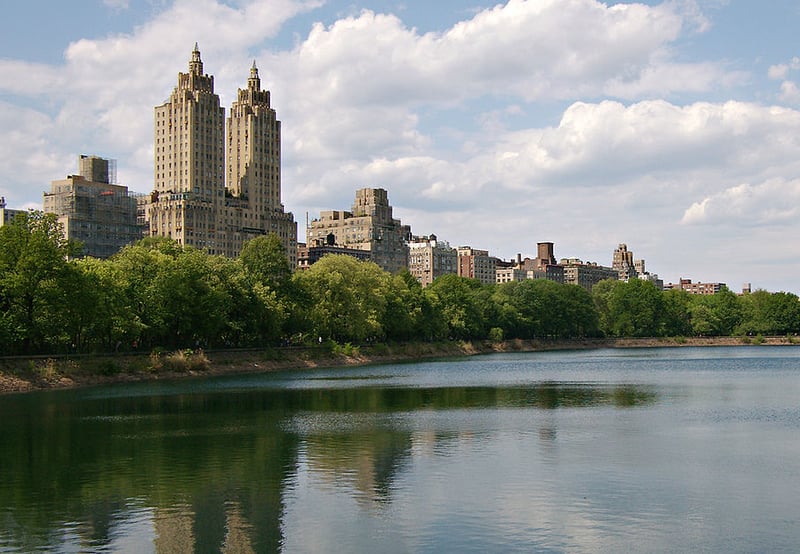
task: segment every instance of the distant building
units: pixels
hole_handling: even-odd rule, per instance
[[[657,274],[652,274],[646,272],[637,274],[639,280],[647,281],[652,283],[660,290],[664,290],[664,285],[663,280],[659,278]]]
[[[396,273],[408,267],[408,256],[409,250],[407,243],[411,238],[411,229],[392,217],[392,208],[389,203],[386,189],[377,188],[364,188],[356,191],[356,198],[351,211],[322,211],[318,219],[311,221],[307,230],[307,240],[310,247],[328,243],[330,234],[334,245],[370,252],[370,259],[386,271]]]
[[[303,270],[307,269],[326,255],[332,254],[335,255],[347,255],[355,258],[361,261],[370,261],[370,252],[363,250],[338,246],[334,244],[316,244],[310,247],[305,243],[298,243],[297,254],[297,265],[299,269]]]
[[[565,258],[560,261],[560,265],[564,268],[564,282],[568,284],[572,284],[580,286],[584,288],[588,291],[592,290],[593,286],[601,281],[611,279],[615,281],[619,279],[619,272],[612,268],[599,265],[595,262],[584,262],[577,258]]]
[[[142,238],[142,228],[137,221],[137,198],[129,194],[127,187],[115,183],[114,161],[99,157],[80,155],[79,160],[79,175],[69,175],[65,180],[52,181],[50,192],[43,193],[43,212],[55,214],[62,225],[65,238],[83,243],[83,255],[98,258],[107,258],[118,252],[121,248]]]
[[[519,256],[517,262],[497,260],[496,263],[496,283],[500,284],[515,281],[522,281],[527,279],[527,272],[521,268],[521,260]]]
[[[11,223],[18,215],[27,213],[27,210],[10,209],[6,207],[6,202],[5,197],[0,197],[0,226],[2,226]]]
[[[428,237],[415,237],[408,243],[409,251],[409,272],[425,287],[431,284],[437,277],[447,274],[456,274],[458,270],[458,253],[456,249],[451,247],[449,243],[437,239],[435,234]]]
[[[633,252],[628,250],[627,245],[623,243],[620,243],[613,253],[612,262],[612,268],[618,272],[619,276],[619,280],[626,281],[632,278],[637,278],[637,272]],[[641,262],[641,267],[644,267],[644,261]]]
[[[665,289],[677,289],[684,290],[692,294],[707,295],[712,295],[721,291],[727,285],[724,283],[693,283],[691,279],[687,279],[681,278],[677,284],[670,283],[664,286]]]
[[[537,259],[531,260],[526,258],[522,263],[522,268],[526,270],[527,278],[532,279],[546,279],[564,284],[565,280],[564,268],[557,264],[554,254],[554,243],[550,242],[539,242],[537,245]]]
[[[460,276],[479,280],[482,284],[494,284],[496,281],[496,258],[489,256],[488,251],[476,249],[468,246],[462,246],[457,248],[458,262],[458,275]]]

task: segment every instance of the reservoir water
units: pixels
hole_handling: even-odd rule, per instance
[[[800,545],[800,347],[739,347],[638,349],[496,354],[461,359],[134,384],[0,396],[0,552],[382,552],[796,552]]]

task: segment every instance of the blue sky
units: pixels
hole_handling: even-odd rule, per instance
[[[585,0],[436,1],[214,0],[78,0],[71,2],[31,0],[5,5],[0,30],[0,192],[14,208],[39,208],[50,181],[75,172],[78,154],[95,154],[118,159],[118,181],[138,193],[152,190],[152,108],[166,100],[196,41],[225,107],[244,84],[254,58],[283,125],[283,203],[295,215],[302,238],[306,219],[326,209],[349,209],[356,189],[367,186],[387,188],[395,214],[417,234],[434,234],[454,245],[471,245],[503,258],[535,255],[537,241],[554,241],[556,257],[575,257],[609,266],[613,249],[622,242],[665,280],[723,281],[736,291],[747,281],[755,288],[799,292],[800,248],[795,240],[800,222],[800,55],[796,40],[800,6],[790,1],[689,0],[607,3]]]

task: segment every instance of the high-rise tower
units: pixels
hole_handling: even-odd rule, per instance
[[[203,64],[196,44],[189,65],[189,73],[178,73],[178,83],[166,103],[155,108],[155,190],[160,193],[174,193],[191,192],[207,200],[220,201],[224,191],[224,134],[225,114],[218,95],[214,93],[214,77],[203,73]]]
[[[246,89],[238,89],[238,98],[231,107],[228,126],[227,157],[228,161],[227,174],[228,188],[233,195],[249,199],[252,205],[272,209],[280,205],[281,189],[280,185],[281,133],[280,122],[276,117],[276,112],[270,106],[270,92],[261,90],[258,70],[254,61],[250,73]]]
[[[237,257],[245,241],[259,235],[275,233],[280,237],[292,267],[296,264],[297,225],[291,213],[286,213],[281,203],[280,122],[270,104],[270,93],[261,89],[258,71],[254,61],[245,89],[238,90],[238,99],[232,105],[225,133],[225,111],[214,91],[214,77],[204,73],[199,50],[196,44],[189,63],[189,73],[178,73],[178,83],[167,102],[155,108],[155,186],[148,212],[151,236],[169,236],[182,244],[204,249],[211,253]]]

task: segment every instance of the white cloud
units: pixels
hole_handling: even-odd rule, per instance
[[[781,92],[779,97],[784,102],[792,104],[796,103],[800,103],[800,90],[796,83],[789,81],[784,81],[781,85]]]
[[[103,4],[110,8],[117,10],[125,10],[129,9],[129,0],[102,0]]]
[[[790,67],[786,64],[771,65],[768,70],[768,78],[775,80],[780,80],[785,79],[787,75]]]
[[[773,179],[754,186],[746,183],[731,187],[693,204],[685,212],[680,223],[689,225],[712,224],[725,224],[739,226],[773,226],[800,222],[798,208],[800,204],[800,179],[789,180]]]

